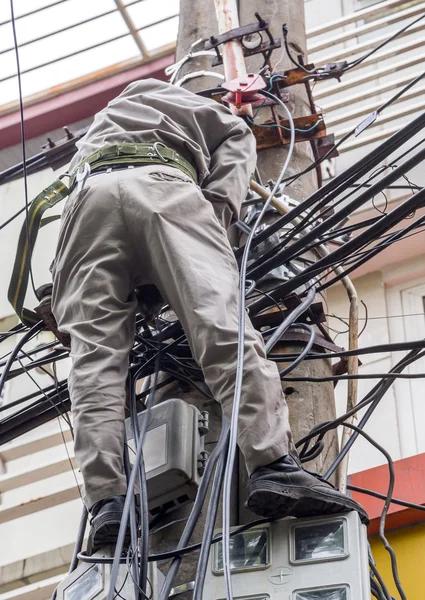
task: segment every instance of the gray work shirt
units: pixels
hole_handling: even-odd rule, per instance
[[[198,171],[199,183],[204,195],[214,206],[217,215],[226,227],[239,216],[240,206],[246,195],[250,177],[255,169],[256,159],[255,139],[246,123],[224,106],[213,100],[199,96],[187,90],[153,79],[147,79],[132,83],[95,116],[94,121],[86,135],[77,144],[78,151],[70,163],[70,172],[86,157],[101,147],[126,142],[161,142],[173,148],[194,163]]]

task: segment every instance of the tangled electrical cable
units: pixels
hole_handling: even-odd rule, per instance
[[[384,454],[389,467],[390,484],[386,495],[354,486],[349,489],[382,498],[385,502],[378,534],[390,555],[394,579],[401,598],[405,598],[398,573],[395,555],[385,537],[385,519],[391,502],[420,510],[425,508],[393,497],[394,475],[392,460],[387,451],[364,432],[364,428],[396,378],[425,377],[425,373],[403,373],[405,369],[425,356],[425,340],[322,352],[314,351],[319,336],[311,319],[311,308],[317,293],[347,276],[350,272],[393,244],[421,232],[425,219],[418,217],[399,229],[393,229],[425,204],[425,190],[410,184],[412,195],[398,207],[359,224],[346,225],[354,211],[397,182],[425,158],[425,149],[418,149],[425,139],[409,147],[387,165],[381,164],[425,127],[425,114],[421,115],[356,163],[272,223],[259,230],[259,224],[276,197],[281,198],[285,187],[322,162],[331,151],[355,133],[355,128],[326,154],[307,169],[284,179],[292,154],[296,130],[288,108],[270,89],[280,76],[273,74],[268,91],[261,92],[286,112],[291,138],[285,161],[277,180],[266,193],[264,205],[259,211],[244,246],[235,252],[240,264],[238,368],[231,424],[223,419],[220,438],[207,463],[199,490],[177,547],[173,550],[149,554],[148,541],[154,524],[148,521],[146,477],[143,458],[143,445],[150,410],[154,403],[156,391],[175,380],[183,381],[211,401],[212,397],[203,384],[203,373],[193,358],[180,322],[169,322],[159,314],[153,323],[138,317],[134,345],[131,351],[128,381],[130,418],[135,442],[135,455],[130,458],[128,444],[125,451],[125,465],[129,486],[114,558],[87,557],[82,550],[87,511],[83,510],[70,571],[75,570],[79,562],[112,564],[108,600],[119,598],[129,576],[136,600],[149,599],[148,562],[162,560],[172,560],[160,594],[162,600],[169,597],[183,557],[191,552],[200,551],[193,593],[195,600],[201,600],[211,545],[221,541],[228,600],[233,597],[230,566],[230,537],[269,520],[265,518],[230,531],[230,487],[236,448],[237,426],[243,367],[245,306],[251,317],[261,319],[266,309],[276,307],[273,323],[261,329],[270,360],[286,363],[279,375],[284,382],[299,381],[318,382],[378,378],[379,382],[363,399],[332,422],[320,424],[296,443],[302,463],[313,460],[324,450],[326,433],[340,426],[354,431],[324,475],[326,480],[339,468],[358,437],[362,436]],[[36,382],[37,391],[0,406],[0,440],[2,444],[56,417],[66,418],[70,405],[67,381],[55,378],[54,384],[43,387]],[[34,348],[26,348],[44,327],[41,322],[30,328],[20,325],[0,334],[0,342],[20,335],[19,343],[1,359],[0,395],[6,382],[21,376],[33,378],[31,371],[66,359],[69,351],[53,342]],[[387,373],[344,373],[327,377],[300,377],[289,374],[304,361],[357,357],[362,355],[403,350],[409,353]],[[305,341],[299,353],[288,355],[273,351],[276,343],[292,330],[303,330]],[[371,590],[377,599],[391,600],[388,590],[370,557]],[[201,543],[190,543],[211,484],[212,489]],[[279,267],[285,267],[287,276],[262,290],[260,281]],[[354,67],[425,16],[421,16],[366,55],[347,65],[347,70]],[[213,536],[222,489],[223,497],[223,536]],[[184,63],[191,58],[211,54],[192,50],[170,72],[175,80]],[[377,115],[424,76],[424,72],[377,109]],[[291,61],[309,76],[315,74],[292,58],[284,29],[285,48]],[[258,252],[260,244],[271,239],[275,233],[280,239],[270,250]],[[127,565],[127,575],[119,590],[115,586],[120,565]],[[20,88],[24,179],[26,174],[22,94]],[[127,524],[130,523],[131,543],[126,555],[122,553]],[[140,486],[141,510],[136,508],[133,490],[137,478]],[[285,302],[292,294],[297,294],[297,306],[287,310]],[[362,409],[366,409],[357,427],[349,420]],[[24,207],[0,227],[4,227],[24,211],[28,214],[27,198]],[[143,389],[136,394],[136,382],[145,379]],[[335,250],[323,252],[323,245],[335,246]],[[165,507],[154,523],[159,523],[166,512]],[[168,376],[159,381],[160,371]],[[263,127],[283,126],[259,124]],[[19,82],[19,57],[17,52]]]
[[[247,279],[242,279],[243,303],[247,292],[250,316],[260,318],[263,310],[274,305],[277,309],[273,323],[262,331],[270,359],[288,364],[280,373],[285,382],[304,380],[315,381],[319,379],[294,377],[290,373],[301,361],[322,359],[324,354],[313,351],[317,332],[308,322],[309,309],[322,280],[322,274],[334,265],[343,265],[344,273],[353,255],[353,240],[349,238],[326,256],[324,265],[309,260],[295,268],[295,263],[324,243],[329,243],[357,229],[338,225],[356,206],[367,201],[379,188],[400,177],[421,159],[423,151],[416,146],[397,157],[398,170],[394,169],[367,188],[350,189],[349,196],[345,199],[350,181],[367,175],[383,160],[425,127],[425,117],[421,116],[368,156],[366,161],[353,165],[350,169],[280,218],[281,250],[259,255],[247,252],[251,262],[245,262]],[[226,482],[226,465],[230,462],[229,443],[237,421],[236,415],[232,425],[224,424],[219,444],[208,462],[203,484],[177,548],[168,552],[147,555],[147,536],[142,536],[144,543],[138,552],[139,526],[135,517],[134,497],[129,493],[122,525],[130,518],[132,542],[126,557],[121,557],[120,547],[124,538],[119,538],[115,558],[106,561],[113,564],[113,582],[120,565],[127,564],[136,599],[148,596],[147,561],[171,558],[172,564],[163,587],[161,599],[168,597],[183,556],[197,549],[201,550],[194,593],[196,600],[201,600],[206,571],[210,545],[218,540],[213,535],[221,488]],[[170,322],[159,316],[153,325],[147,325],[143,318],[138,319],[135,343],[130,355],[130,411],[134,432],[139,428],[137,414],[142,404],[144,409],[152,404],[155,391],[177,377],[201,391],[203,379],[202,372],[194,361],[179,321]],[[324,451],[324,434],[338,426],[350,427],[355,431],[324,477],[329,477],[343,460],[391,385],[397,377],[412,377],[402,372],[406,367],[424,356],[425,341],[386,344],[355,350],[329,351],[327,357],[341,358],[371,353],[408,350],[409,354],[386,374],[366,374],[381,379],[370,393],[352,409],[331,423],[323,424],[297,443],[302,462],[310,461]],[[7,416],[0,420],[0,443],[7,441],[43,422],[70,410],[66,381],[59,381],[0,408]],[[39,324],[30,329],[19,325],[1,335],[4,341],[15,335],[20,336],[19,342],[12,351],[3,357],[0,388],[12,378],[29,375],[32,369],[67,358],[68,352],[52,343],[35,348],[26,348],[43,327]],[[393,233],[384,233],[388,228],[385,221],[392,212],[362,224],[362,231],[369,234],[354,247],[364,249],[364,254],[356,252],[354,265],[367,258],[377,247],[384,249],[410,233],[417,224],[411,223]],[[274,352],[273,348],[276,341],[291,328],[305,330],[308,335],[304,348],[298,354],[284,355]],[[292,274],[290,279],[265,292],[258,287],[258,279],[278,264],[285,264]],[[202,544],[189,544],[205,498],[204,490],[215,477]],[[145,429],[145,424],[140,429],[133,469],[128,471],[131,486],[137,474],[144,490],[146,482],[141,461],[141,442]],[[283,311],[287,294],[304,287],[297,310]],[[256,235],[254,226],[251,230],[252,249],[272,234],[277,225],[273,223]],[[371,566],[372,590],[377,598],[387,598],[385,590],[376,574],[376,568]],[[407,200],[408,204],[390,223],[399,223],[416,202],[420,190]],[[319,209],[342,204],[341,197],[345,198],[344,207],[331,216],[320,216]],[[346,420],[363,408],[367,411],[356,429]],[[81,551],[82,537],[78,536],[79,547],[72,561],[73,568],[79,560],[91,561]],[[149,531],[146,502],[140,508],[144,531]],[[392,498],[392,488],[384,500],[414,507],[412,503]],[[135,384],[139,378],[146,378],[146,386],[136,395]],[[350,377],[361,379],[363,374],[353,376],[342,374],[325,379],[334,381]],[[236,532],[223,531],[223,548]],[[280,188],[278,181],[269,194],[270,202]],[[110,590],[110,598],[119,597],[115,584]],[[393,554],[394,579],[400,584]],[[157,380],[160,370],[169,376],[163,381]],[[379,225],[380,236],[370,234]],[[373,490],[360,490],[374,495]]]

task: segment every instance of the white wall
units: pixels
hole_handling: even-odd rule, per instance
[[[370,273],[354,280],[360,298],[367,306],[368,319],[366,328],[359,340],[359,347],[397,342],[425,339],[425,315],[424,311],[425,283],[425,273],[418,277],[418,269],[424,270],[423,256],[389,265],[381,271]],[[380,444],[387,449],[394,460],[425,452],[425,438],[423,425],[425,416],[425,406],[423,400],[423,379],[404,380],[400,379],[387,392],[365,429]],[[350,472],[356,472],[386,463],[385,457],[365,440],[358,438],[351,453]],[[389,352],[360,356],[362,364],[358,372],[366,374],[388,372],[405,354],[405,352]],[[348,303],[342,285],[328,290],[328,312],[348,320]],[[341,382],[336,387],[337,410],[339,415],[345,411],[347,385]],[[360,380],[358,396],[361,400],[379,380]],[[340,321],[331,317],[329,323],[331,336],[335,336],[334,330],[345,331],[347,327]],[[425,359],[421,359],[403,373],[425,373]],[[347,334],[336,336],[335,344],[348,348]],[[366,310],[360,307],[360,331],[365,323]],[[403,281],[395,285],[401,275]],[[359,413],[359,419],[364,414],[364,410]]]

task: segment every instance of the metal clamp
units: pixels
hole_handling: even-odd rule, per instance
[[[167,147],[164,143],[156,141],[153,145],[153,149],[158,157],[164,162],[169,162],[169,159],[168,159],[163,156],[162,155],[158,149],[158,146],[163,146],[161,147],[167,148]]]
[[[84,167],[79,167],[77,173],[76,172],[77,190],[77,194],[81,192],[85,184],[86,180],[90,174],[91,173],[91,169],[90,165],[87,161],[85,164],[84,162]]]

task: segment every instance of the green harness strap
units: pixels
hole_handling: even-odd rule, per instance
[[[176,151],[160,142],[144,143],[128,143],[108,146],[105,146],[97,150],[88,156],[79,163],[71,175],[69,186],[71,190],[74,186],[77,170],[81,167],[88,163],[93,171],[101,167],[117,165],[160,164],[166,164],[178,169],[186,175],[192,178],[197,184],[198,178],[196,169],[193,164]]]
[[[8,291],[8,299],[17,314],[23,323],[30,326],[36,323],[40,320],[37,314],[23,306],[28,285],[29,274],[32,254],[40,228],[52,221],[61,217],[55,216],[42,219],[44,212],[68,196],[70,190],[61,180],[57,180],[45,189],[33,199],[29,206],[28,217],[21,228],[16,255]]]
[[[76,181],[77,170],[87,162],[91,167],[92,171],[100,167],[124,164],[167,164],[179,169],[197,183],[197,172],[194,166],[176,151],[160,142],[150,143],[126,143],[110,146],[106,146],[94,152],[79,163],[70,176],[70,180],[68,188],[60,179],[56,181],[36,196],[29,206],[28,216],[21,229],[12,275],[8,291],[8,299],[24,325],[32,325],[39,321],[37,314],[23,307],[27,290],[32,254],[38,234],[40,228],[61,217],[55,216],[42,219],[44,212],[68,196]]]

